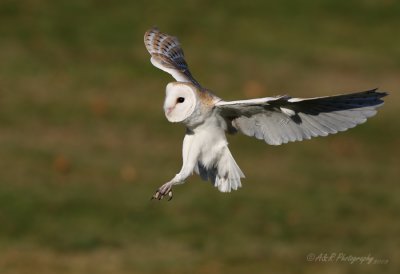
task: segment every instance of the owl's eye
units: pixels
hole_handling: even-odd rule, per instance
[[[180,97],[178,98],[177,99],[177,103],[182,103],[186,100],[185,99],[184,97]]]

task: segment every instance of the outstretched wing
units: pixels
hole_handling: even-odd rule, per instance
[[[200,84],[194,79],[189,70],[188,66],[184,58],[184,54],[179,42],[177,38],[161,32],[156,28],[152,28],[145,33],[144,38],[144,42],[146,47],[148,51],[151,55],[151,63],[158,68],[172,75],[177,81],[184,82],[191,82],[200,88]]]
[[[376,114],[376,109],[383,104],[382,98],[388,93],[379,92],[375,89],[368,91],[343,95],[301,99],[303,98],[293,98],[288,96],[270,97],[257,99],[227,102],[222,100],[215,105],[217,112],[229,123],[228,128],[232,127],[237,130],[248,136],[253,136],[259,139],[265,140],[268,144],[277,145],[284,143],[303,140],[318,136],[324,136],[346,130],[364,122],[370,117]]]

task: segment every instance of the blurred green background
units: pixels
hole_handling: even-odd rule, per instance
[[[392,0],[261,1],[101,1],[79,0],[58,1],[30,0],[19,1],[1,0],[0,6],[0,273],[295,273],[400,273],[400,204],[399,167],[400,125],[398,121],[400,74],[400,2]],[[239,134],[229,138],[231,150],[246,176],[241,190],[224,195],[194,175],[185,185],[177,187],[173,202],[148,201],[155,190],[179,170],[181,163],[181,143],[185,128],[166,122],[162,109],[165,85],[173,79],[152,66],[143,43],[144,31],[156,24],[162,31],[178,36],[183,45],[191,70],[198,80],[226,100],[289,94],[293,96],[319,96],[378,88],[391,92],[377,116],[355,129],[333,136],[275,147]],[[344,262],[308,262],[306,257],[311,252],[316,254],[333,252],[389,260],[386,264],[352,264]]]

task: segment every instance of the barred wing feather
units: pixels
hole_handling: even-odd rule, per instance
[[[151,55],[151,61],[153,65],[162,70],[172,75],[177,81],[184,82],[190,82],[194,84],[200,88],[200,85],[194,78],[190,72],[187,64],[185,60],[183,51],[179,42],[177,38],[161,32],[156,28],[152,28],[145,33],[144,37],[144,41],[146,48]]]

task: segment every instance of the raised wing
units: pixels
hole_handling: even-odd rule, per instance
[[[217,112],[229,123],[228,128],[232,127],[246,135],[264,140],[269,144],[274,145],[279,145],[285,143],[307,139],[318,136],[324,136],[346,130],[364,122],[370,117],[376,114],[376,109],[384,103],[381,98],[387,95],[387,93],[379,92],[375,89],[368,91],[343,95],[312,98],[305,99],[288,97],[290,96],[270,97],[257,99],[227,102],[222,100],[216,104]]]
[[[156,28],[152,28],[145,33],[144,38],[144,42],[146,47],[148,51],[151,55],[151,63],[158,68],[172,75],[177,81],[184,82],[191,82],[197,86],[201,87],[199,83],[193,77],[190,72],[187,64],[184,58],[184,54],[179,42],[177,38],[161,32]]]

